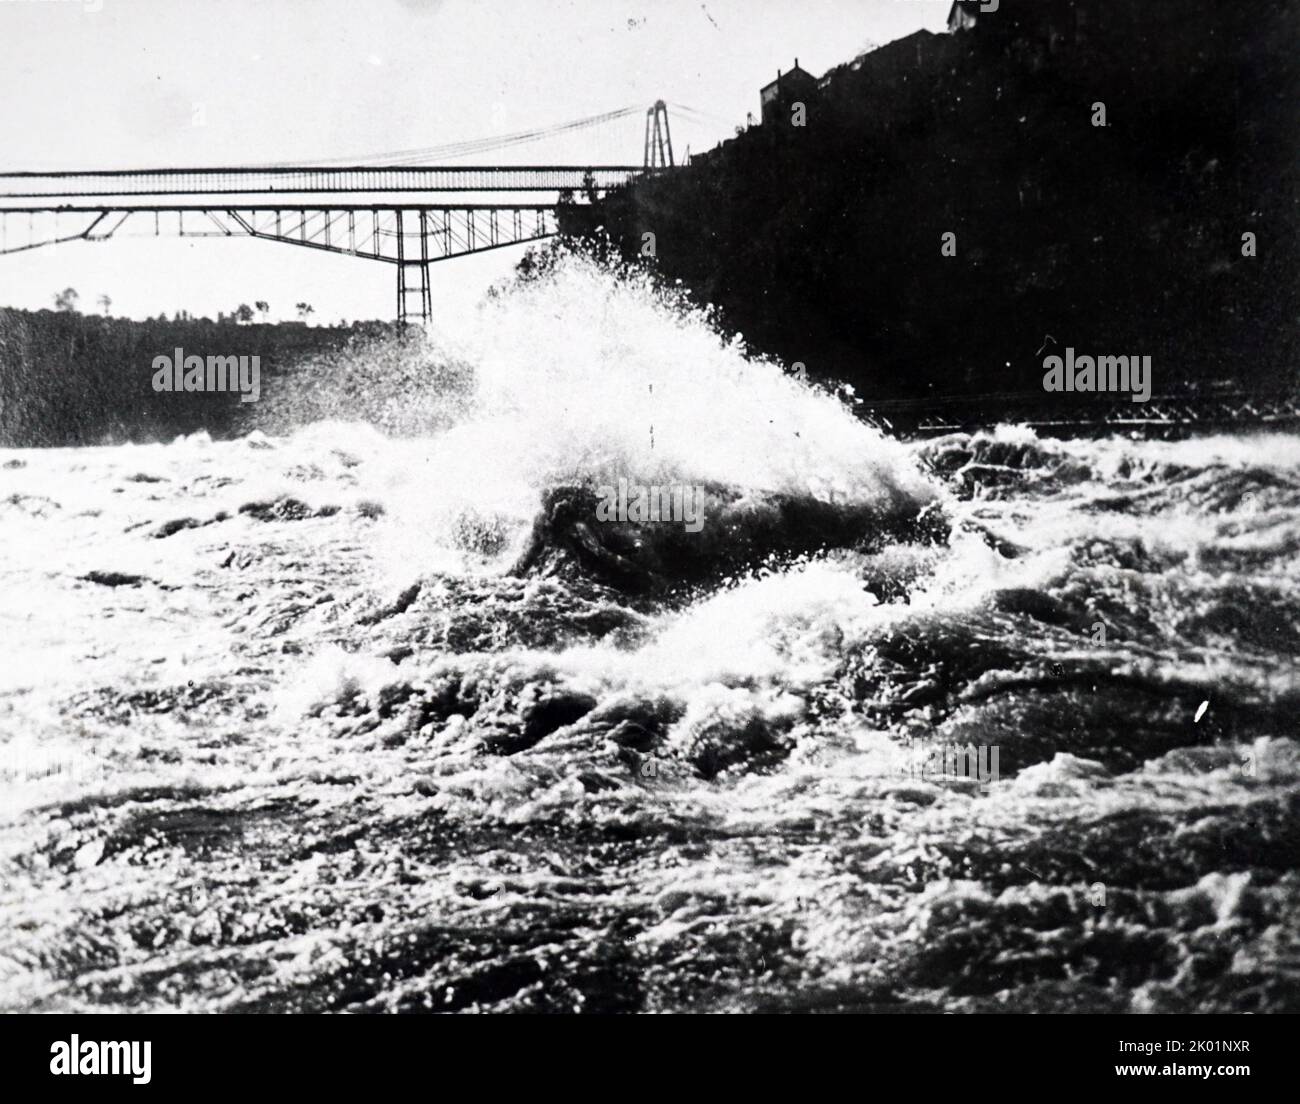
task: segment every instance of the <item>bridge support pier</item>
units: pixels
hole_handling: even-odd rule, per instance
[[[400,324],[429,322],[432,317],[428,263],[418,262],[404,262],[398,264],[397,319]]]
[[[397,318],[399,325],[416,322],[427,323],[431,320],[431,294],[429,278],[429,212],[424,210],[414,211],[398,210],[396,214],[397,274],[398,278],[397,297]]]

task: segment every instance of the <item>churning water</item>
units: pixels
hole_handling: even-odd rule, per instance
[[[235,441],[5,452],[0,458],[3,805],[0,1006],[8,1010],[624,1010],[842,1008],[1125,1010],[1300,1010],[1300,681],[1300,437],[1054,441],[1014,428],[908,444],[885,439],[853,417],[851,397],[816,390],[719,338],[707,317],[644,283],[571,261],[549,277],[504,292],[438,340],[378,351],[264,391],[265,429]],[[596,519],[600,487],[695,488],[705,524]],[[960,747],[976,771],[934,769]]]

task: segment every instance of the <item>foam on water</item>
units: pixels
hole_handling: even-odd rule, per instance
[[[1279,964],[1300,908],[1294,861],[1300,586],[1300,439],[1215,437],[1179,444],[1119,440],[1053,442],[1017,428],[906,445],[880,438],[843,405],[717,337],[706,318],[634,278],[615,280],[574,259],[551,276],[498,297],[439,340],[332,367],[301,426],[218,443],[199,436],[160,446],[7,452],[0,456],[0,579],[12,599],[0,612],[0,739],[4,746],[0,1006],[7,1009],[674,1008],[823,1000],[819,986],[917,1007],[1098,1008],[1275,1010],[1296,1002]],[[623,478],[707,483],[756,513],[785,496],[850,508],[941,501],[952,533],[913,541],[904,533],[776,558],[670,595],[638,600],[584,576],[503,571],[550,491]],[[909,774],[910,739],[1000,745],[1003,777],[986,790]],[[1105,911],[1087,897],[1099,877],[1108,885]],[[1050,986],[1089,967],[1063,997]]]

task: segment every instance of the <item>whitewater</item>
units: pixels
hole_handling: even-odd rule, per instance
[[[0,1009],[7,1011],[1295,1011],[1300,1010],[1300,435],[1050,440],[1013,426],[908,443],[884,437],[857,417],[852,392],[814,387],[720,333],[709,313],[645,277],[573,258],[425,337],[331,359],[263,385],[258,428],[239,438],[0,452]],[[620,484],[699,488],[704,525],[597,519],[598,489]],[[994,780],[919,770],[937,747],[997,749]]]

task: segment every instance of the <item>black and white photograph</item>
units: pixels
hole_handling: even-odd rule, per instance
[[[882,1049],[932,1016],[1106,1016],[1104,1032],[1048,1054],[1059,1077],[1086,1060],[1111,1083],[1249,1080],[1268,1016],[1300,1012],[1300,0],[0,0],[0,1011],[61,1026],[25,1057],[42,1076],[161,1084],[171,1014],[850,1014],[875,1016]]]

